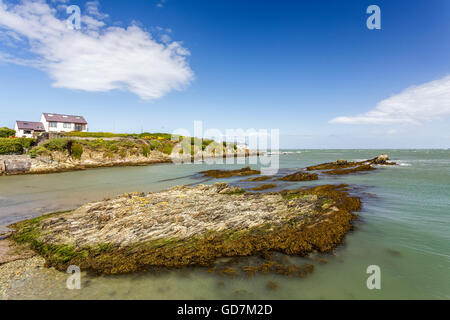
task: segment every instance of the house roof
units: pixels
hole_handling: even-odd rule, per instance
[[[41,122],[23,121],[16,121],[17,125],[17,127],[21,130],[26,130],[41,131],[45,131],[45,129],[42,123]]]
[[[50,113],[43,113],[45,119],[49,122],[57,122],[70,123],[83,124],[87,124],[87,121],[82,116],[70,115],[66,115]]]

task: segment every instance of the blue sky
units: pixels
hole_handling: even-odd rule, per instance
[[[0,16],[0,126],[13,126],[15,120],[38,120],[42,112],[81,114],[87,118],[90,131],[136,132],[145,131],[170,131],[180,128],[192,129],[194,120],[202,120],[206,128],[280,129],[282,148],[449,148],[450,141],[450,0],[418,1],[276,1],[230,0],[101,1],[97,3],[78,1],[49,1],[33,7],[28,0],[19,10],[17,1],[0,0],[3,12]],[[82,29],[67,33],[56,23],[43,26],[16,22],[34,12],[39,16],[51,15],[64,22],[67,16],[63,6],[78,5],[83,14],[90,17]],[[366,26],[366,8],[373,3],[381,8],[381,30],[369,30]],[[56,10],[47,12],[43,4]],[[41,36],[46,32],[55,38]]]

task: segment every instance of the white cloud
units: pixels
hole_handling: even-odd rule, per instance
[[[441,79],[433,81],[420,85],[410,87],[395,95],[378,103],[375,109],[363,114],[354,116],[346,116],[338,117],[329,121],[331,123],[354,124],[420,124],[450,115],[450,75]]]
[[[167,0],[161,0],[155,5],[160,8],[164,7],[164,5],[166,1]]]
[[[86,2],[86,11],[88,14],[89,15],[99,19],[105,19],[109,17],[110,16],[101,12],[100,12],[99,8],[100,4],[99,1],[90,1]]]
[[[18,4],[8,4],[0,0],[0,37],[7,37],[16,43],[20,40],[21,49],[10,53],[7,48],[0,52],[0,60],[5,62],[31,66],[46,71],[53,80],[54,87],[92,91],[128,90],[146,100],[158,99],[173,90],[181,90],[193,80],[193,73],[186,60],[190,52],[177,42],[157,42],[150,33],[135,25],[126,28],[106,26],[102,20],[109,17],[99,11],[97,1],[88,2],[86,13],[82,17],[82,30],[72,30],[66,27],[67,14],[52,7],[45,1],[33,0],[25,0]],[[62,3],[66,1],[52,1]]]

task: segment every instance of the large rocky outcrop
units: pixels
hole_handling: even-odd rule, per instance
[[[326,252],[331,250],[342,241],[345,234],[350,228],[350,223],[354,216],[351,212],[360,208],[360,200],[349,196],[344,185],[338,186],[325,185],[314,188],[262,194],[243,192],[222,182],[212,186],[200,185],[196,187],[179,186],[162,192],[145,194],[141,193],[127,194],[111,199],[87,204],[74,211],[50,215],[16,224],[10,227],[16,230],[12,238],[18,243],[29,243],[38,252],[46,258],[48,264],[62,270],[72,264],[101,273],[111,274],[131,272],[153,267],[211,266],[216,258],[228,256],[248,256],[269,251],[277,251],[288,254],[305,255],[314,250]]]

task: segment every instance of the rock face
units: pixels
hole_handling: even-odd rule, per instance
[[[40,156],[33,158],[27,155],[15,156],[0,156],[1,171],[0,174],[5,174],[9,175],[18,174],[35,174],[52,173],[103,167],[126,166],[136,166],[171,162],[171,157],[160,152],[154,151],[146,157],[142,155],[128,155],[125,157],[116,156],[105,158],[102,152],[90,152],[83,155],[81,159],[77,160],[72,158],[68,155],[61,152],[54,152],[49,156]]]
[[[345,185],[335,186],[326,185],[313,188],[274,193],[256,194],[234,190],[226,184],[220,183],[211,186],[200,185],[196,187],[179,186],[159,193],[141,194],[126,194],[113,199],[87,204],[74,211],[50,215],[15,224],[10,227],[16,230],[12,237],[19,244],[28,243],[47,260],[47,264],[64,271],[69,264],[100,273],[112,274],[132,272],[153,267],[211,266],[218,257],[248,256],[270,251],[278,251],[288,254],[305,255],[314,250],[326,252],[331,250],[342,241],[345,234],[350,228],[350,221],[356,217],[351,212],[360,209],[360,202],[358,198],[349,197]]]

